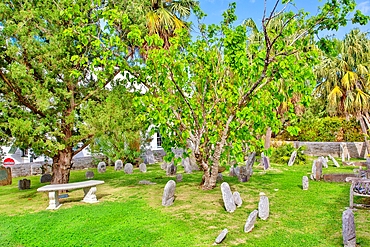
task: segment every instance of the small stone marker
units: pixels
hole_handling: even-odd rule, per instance
[[[9,167],[6,168],[1,166],[0,169],[0,186],[9,185],[13,184],[12,183],[12,179],[11,168]]]
[[[123,168],[123,164],[122,160],[118,160],[115,162],[115,166],[114,170],[117,171],[124,169]]]
[[[223,198],[225,208],[227,212],[231,212],[231,213],[235,211],[236,210],[236,206],[234,200],[229,184],[227,182],[223,182],[221,185],[222,198]]]
[[[332,161],[336,167],[340,167],[339,163],[336,161],[334,157],[333,157],[329,154],[328,156]]]
[[[268,157],[266,156],[265,156],[261,159],[263,160],[263,164],[264,170],[268,170],[270,167],[270,162]]]
[[[223,181],[223,177],[222,173],[218,173],[217,177],[216,182],[222,182]]]
[[[232,166],[229,168],[229,176],[233,177],[236,176],[235,168]]]
[[[162,205],[165,206],[169,206],[173,204],[175,197],[174,197],[176,185],[176,182],[173,180],[169,180],[166,185],[164,189],[164,191],[162,199]]]
[[[239,177],[240,173],[240,167],[238,166],[234,168],[235,176]]]
[[[229,231],[225,228],[218,236],[216,239],[214,244],[219,244],[225,239],[228,232]]]
[[[267,220],[267,219],[269,216],[269,201],[266,195],[262,192],[260,194],[260,200],[258,206],[258,217],[262,219],[263,220]]]
[[[252,211],[248,217],[244,227],[244,232],[251,232],[253,230],[254,226],[255,223],[257,218],[258,212],[258,210],[253,210],[255,211]]]
[[[317,180],[318,182],[321,178],[322,174],[322,163],[320,159],[316,159],[318,160],[314,160],[313,163],[312,168],[312,172],[311,176],[310,176],[312,180]]]
[[[238,193],[237,191],[233,193],[233,196],[234,202],[237,207],[241,207],[242,203],[242,201],[239,191]]]
[[[238,179],[241,182],[247,182],[249,180],[249,176],[248,171],[246,166],[244,166],[240,167],[240,169]]]
[[[85,173],[85,177],[88,179],[90,179],[94,178],[94,172],[92,171],[88,171]]]
[[[182,165],[184,168],[185,173],[190,173],[188,174],[192,173],[192,169],[193,170],[190,162],[190,158],[188,157],[184,158],[186,159],[182,159]]]
[[[355,247],[356,245],[356,237],[355,228],[354,215],[352,210],[350,209],[348,209],[344,211],[342,215],[342,227],[343,243],[345,247]]]
[[[289,160],[288,165],[288,166],[292,166],[294,163],[297,156],[297,151],[296,150],[294,151],[293,152]]]
[[[18,183],[18,189],[21,190],[30,189],[31,181],[32,180],[25,179],[21,179],[23,180],[19,180]]]
[[[97,170],[98,168],[98,173],[105,173],[106,171],[106,163],[104,162],[99,162],[98,165]]]
[[[153,164],[155,163],[155,159],[153,151],[149,150],[147,150],[144,155],[144,163],[149,164]]]
[[[162,162],[164,163],[161,163],[161,169],[166,170],[167,170],[167,168],[168,164],[166,162]]]
[[[177,165],[176,167],[173,163],[167,166],[166,175],[169,176],[175,176],[177,172]]]
[[[325,157],[322,156],[318,158],[321,162],[323,167],[325,168],[329,168],[328,167],[327,161]]]
[[[40,183],[44,183],[51,182],[52,179],[52,175],[50,174],[43,174],[40,178]]]
[[[347,158],[348,162],[350,160],[350,156],[349,151],[347,147],[347,144],[343,142],[341,143],[340,144],[341,157],[343,163]]]
[[[139,166],[139,170],[144,173],[147,172],[147,167],[145,163],[141,163]]]
[[[130,163],[126,163],[124,167],[124,172],[127,174],[132,174],[133,172],[133,165]]]
[[[303,190],[308,190],[309,186],[308,176],[307,178],[307,176],[303,176],[302,179],[302,186]]]
[[[182,182],[183,178],[183,174],[177,174],[176,177],[176,182]]]

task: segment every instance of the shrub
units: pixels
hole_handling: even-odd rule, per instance
[[[292,153],[297,150],[297,155],[295,160],[295,164],[302,165],[304,165],[307,159],[307,155],[304,154],[304,150],[306,150],[306,146],[301,146],[297,149],[293,147],[293,145],[289,143],[290,144],[283,144],[279,146],[275,147],[273,147],[272,152],[271,161],[275,163],[283,164],[287,164],[288,163]]]

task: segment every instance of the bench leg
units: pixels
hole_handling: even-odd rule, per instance
[[[48,205],[47,209],[54,210],[59,208],[62,204],[59,203],[58,194],[59,194],[58,191],[53,191],[49,192],[49,207]]]
[[[82,201],[88,203],[94,203],[98,202],[98,201],[95,194],[97,190],[97,188],[95,187],[87,187],[89,188],[84,188],[84,193],[85,195]]]

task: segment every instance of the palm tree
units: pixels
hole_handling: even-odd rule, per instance
[[[370,118],[369,114],[370,106],[370,74],[370,41],[367,33],[360,32],[358,29],[354,29],[341,40],[334,40],[334,56],[323,55],[321,64],[315,68],[315,72],[318,83],[314,92],[316,96],[327,101],[327,110],[330,115],[336,115],[348,118],[354,117],[359,120],[364,137],[368,153],[370,153],[370,146],[367,140],[367,131],[370,126]]]
[[[190,25],[184,19],[189,18],[191,10],[199,4],[197,1],[191,0],[151,0],[151,5],[146,15],[147,19],[146,24],[150,35],[157,34],[163,39],[164,43],[163,47],[166,48],[170,47],[169,38],[174,36],[176,30],[184,28],[190,29]]]

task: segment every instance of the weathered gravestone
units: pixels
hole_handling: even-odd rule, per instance
[[[350,156],[348,148],[346,143],[342,142],[341,144],[340,142],[340,150],[342,162],[344,162],[347,158],[348,162],[350,160]]]
[[[355,247],[356,245],[356,237],[355,228],[354,215],[352,210],[350,209],[348,209],[344,211],[342,215],[342,227],[343,243],[345,247]]]
[[[166,175],[169,176],[175,176],[177,172],[177,166],[172,163],[171,164],[167,166]]]
[[[264,170],[268,170],[270,167],[270,162],[268,157],[266,156],[265,156],[261,159],[263,160],[263,164]]]
[[[233,177],[236,176],[235,168],[232,166],[229,168],[229,176]]]
[[[43,174],[40,178],[40,183],[44,183],[51,182],[52,179],[52,175],[50,174]]]
[[[0,186],[9,185],[13,184],[12,183],[12,179],[11,168],[9,167],[6,168],[1,166],[0,169]]]
[[[176,177],[176,182],[182,182],[183,179],[183,175],[181,174],[177,174]]]
[[[231,213],[235,211],[236,210],[236,206],[234,200],[229,184],[227,182],[223,182],[221,185],[222,198],[223,198],[225,208],[227,212],[231,212]]]
[[[164,191],[162,199],[162,205],[165,206],[169,206],[173,204],[175,197],[174,193],[175,195],[176,182],[172,180],[169,180],[166,185],[164,189]]]
[[[318,159],[316,160],[314,160],[313,163],[312,168],[312,172],[311,176],[310,176],[312,180],[317,180],[318,182],[321,178],[322,174],[322,162]]]
[[[223,181],[223,177],[222,173],[218,173],[217,177],[216,182],[222,182]]]
[[[265,194],[262,191],[260,194],[260,200],[258,206],[258,215],[262,220],[266,220],[269,216],[269,201]]]
[[[114,170],[117,171],[124,169],[123,168],[123,164],[122,160],[118,160],[115,162],[115,166]]]
[[[21,179],[23,180],[19,180],[18,183],[18,189],[21,190],[30,189],[31,181],[32,180],[25,179]]]
[[[166,170],[167,170],[167,167],[169,164],[165,162],[161,163],[161,169]]]
[[[234,168],[235,176],[239,177],[240,173],[240,167],[238,166]]]
[[[244,166],[240,167],[240,169],[238,179],[241,182],[247,182],[249,178],[248,173],[247,167],[245,166]]]
[[[325,168],[329,168],[328,167],[327,161],[325,157],[322,156],[318,158],[321,162],[323,167]]]
[[[336,167],[340,167],[339,163],[336,161],[334,157],[333,157],[329,154],[328,156],[332,161]]]
[[[106,163],[104,162],[99,162],[98,165],[97,170],[98,168],[98,173],[105,173],[106,171]]]
[[[43,174],[42,173],[42,165],[40,164],[31,164],[31,175]]]
[[[296,150],[292,152],[294,153],[292,153],[288,163],[288,166],[292,166],[294,163],[297,156],[297,151]]]
[[[155,163],[155,159],[153,151],[149,150],[147,150],[143,155],[143,157],[144,163],[149,164],[153,164]]]
[[[302,179],[302,189],[304,190],[308,190],[309,186],[309,181],[307,176],[303,176]]]
[[[139,166],[139,170],[144,173],[147,172],[147,167],[145,163],[141,163]]]
[[[90,179],[94,178],[94,172],[92,171],[88,171],[85,173],[85,177],[88,179]]]
[[[225,239],[228,232],[229,231],[225,228],[218,236],[216,239],[214,244],[219,244]]]
[[[249,180],[253,173],[253,166],[255,162],[256,152],[253,152],[252,154],[248,156],[248,158],[246,162],[246,181],[250,181]]]
[[[248,217],[244,227],[244,232],[251,232],[253,230],[254,226],[255,223],[257,218],[258,212],[258,210],[253,210],[255,211],[252,211]]]
[[[190,158],[188,157],[184,158],[186,159],[182,159],[182,165],[184,168],[185,173],[192,173],[192,169],[193,171],[192,167],[190,163]]]
[[[130,163],[126,163],[124,167],[124,172],[127,174],[132,174],[133,172],[133,165]]]
[[[242,203],[242,201],[239,191],[238,193],[237,191],[233,193],[233,196],[234,202],[237,207],[241,207]]]

